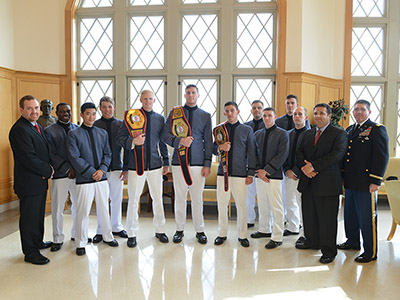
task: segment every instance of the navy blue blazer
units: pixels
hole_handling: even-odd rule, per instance
[[[50,154],[48,144],[43,132],[43,128],[39,125],[38,125],[42,134],[39,133],[35,127],[28,120],[21,116],[12,127],[9,134],[9,139],[14,158],[14,191],[19,196],[39,196],[46,192],[48,188],[48,180],[51,176],[53,170],[50,165]]]

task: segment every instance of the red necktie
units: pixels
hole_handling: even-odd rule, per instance
[[[314,147],[316,145],[319,139],[321,134],[321,130],[319,128],[318,130],[314,140]]]
[[[39,133],[40,135],[41,133],[41,132],[39,128],[38,124],[35,124],[35,126],[36,128]]]

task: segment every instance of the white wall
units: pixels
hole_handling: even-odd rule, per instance
[[[288,0],[287,29],[287,61],[286,72],[305,72],[330,78],[339,79],[343,78],[344,59],[345,17],[345,0]],[[300,55],[299,48],[301,49]]]
[[[65,5],[67,0],[42,0],[38,1],[26,0],[11,0],[14,4],[14,68],[17,70],[57,74],[65,74],[65,46],[64,15]]]
[[[6,67],[4,68],[14,69],[15,65],[14,64],[14,0],[0,0],[0,43],[1,47],[0,52],[0,67]]]

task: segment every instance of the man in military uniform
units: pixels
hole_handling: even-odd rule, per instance
[[[388,146],[388,135],[385,127],[379,124],[372,122],[369,118],[371,111],[369,102],[365,100],[359,100],[355,102],[353,113],[356,123],[347,128],[348,136],[348,147],[344,163],[344,183],[346,191],[345,198],[344,218],[347,241],[338,245],[338,249],[347,250],[360,250],[360,229],[362,235],[364,252],[355,259],[356,262],[362,263],[366,263],[377,259],[377,193],[387,166],[389,157]]]

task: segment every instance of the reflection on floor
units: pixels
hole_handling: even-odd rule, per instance
[[[323,265],[318,262],[320,255],[319,251],[311,250],[296,250],[293,245],[298,236],[286,237],[281,247],[268,251],[264,247],[268,239],[254,240],[250,238],[251,248],[241,248],[237,241],[236,222],[231,221],[228,239],[222,246],[213,246],[213,240],[217,234],[217,220],[206,219],[206,232],[210,240],[205,246],[197,243],[192,223],[188,221],[183,242],[179,244],[170,243],[162,244],[155,239],[151,218],[141,216],[137,248],[131,249],[126,246],[126,240],[119,238],[120,247],[112,248],[103,243],[86,246],[87,256],[76,257],[74,244],[70,241],[71,215],[65,216],[66,240],[64,246],[59,252],[53,253],[46,249],[41,252],[51,259],[51,263],[45,266],[36,266],[24,262],[21,252],[18,232],[11,233],[0,240],[0,299],[16,299],[169,299],[295,299],[400,299],[400,232],[391,242],[385,241],[391,225],[390,213],[386,208],[379,211],[379,244],[378,261],[367,264],[357,264],[353,261],[358,251],[340,251],[335,261],[328,265]],[[173,218],[168,218],[166,232],[172,241],[175,225]],[[46,240],[51,240],[51,216],[46,218]],[[94,235],[97,225],[95,216],[90,216],[90,236]],[[344,241],[343,222],[340,220],[338,241]]]

